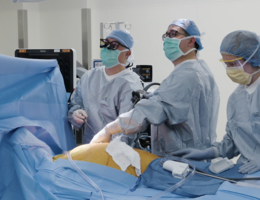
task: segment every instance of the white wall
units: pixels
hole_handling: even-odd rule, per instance
[[[49,0],[45,2],[37,3],[12,3],[12,0],[1,0],[0,3],[0,53],[3,54],[13,56],[14,54],[14,50],[18,48],[18,29],[17,10],[22,9],[27,10],[28,16],[28,48],[74,48],[77,53],[77,59],[82,64],[82,52],[81,19],[81,8],[87,8],[87,0]]]
[[[23,5],[23,9],[26,10],[27,10],[28,26],[28,48],[32,49],[35,48],[40,48],[40,23],[41,25],[40,20],[39,4],[37,3],[24,3]]]
[[[17,9],[21,9],[23,5],[13,5],[12,1],[6,0],[1,0],[0,5],[0,54],[8,55],[13,57],[15,49],[18,47],[18,26],[17,21],[18,23],[17,13]]]
[[[0,11],[0,54],[8,55],[10,56],[14,56],[14,52],[18,47],[18,38],[17,11]],[[7,20],[8,18],[8,22],[7,24]]]
[[[79,0],[75,1],[71,0],[50,0],[40,4],[40,48],[75,48],[77,55],[77,60],[82,64],[82,37],[81,32],[82,34],[81,23],[81,8],[87,8],[87,0]]]
[[[2,54],[10,56],[14,56],[14,52],[18,47],[18,10],[22,9],[27,10],[28,16],[28,44],[29,48],[39,48],[40,44],[39,31],[40,26],[39,19],[39,4],[35,3],[24,4],[22,3],[15,4],[10,0],[1,0],[0,5],[0,31],[1,29],[0,36],[0,54]]]

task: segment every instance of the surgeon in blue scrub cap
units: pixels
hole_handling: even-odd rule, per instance
[[[101,130],[106,124],[116,119],[119,114],[129,111],[133,105],[131,101],[132,91],[143,89],[139,76],[129,69],[130,64],[128,58],[131,54],[131,50],[134,42],[132,36],[127,32],[123,30],[113,30],[106,39],[100,39],[101,57],[104,66],[95,68],[86,72],[78,83],[76,88],[72,95],[68,116],[68,120],[77,128],[81,128],[84,124],[84,130],[83,143],[89,143],[95,134]],[[133,136],[123,136],[122,140],[129,144],[132,143]]]
[[[151,132],[152,152],[159,156],[164,156],[172,153],[178,150],[190,147],[198,149],[205,149],[213,144],[216,138],[216,127],[218,115],[219,103],[219,92],[213,76],[205,61],[197,59],[196,53],[203,49],[200,37],[200,33],[196,25],[193,21],[185,19],[174,20],[167,28],[166,33],[162,36],[165,55],[175,67],[169,76],[162,82],[160,86],[149,99],[144,99],[137,103],[134,109],[129,112],[119,115],[118,119],[108,125],[93,138],[92,142],[108,142],[113,134],[121,132],[129,135],[137,133],[146,129],[149,124],[152,124]]]
[[[200,38],[201,35],[198,28],[195,23],[191,20],[185,19],[178,19],[180,20],[176,20],[171,23],[170,27],[178,26],[179,27],[186,33],[186,36],[200,36],[194,39],[196,39],[195,47],[199,50],[202,50],[203,48]]]
[[[227,74],[232,81],[239,84],[233,93],[229,97],[227,108],[227,116],[228,120],[226,128],[226,134],[221,142],[217,143],[217,142],[211,147],[203,151],[192,149],[188,149],[176,152],[174,155],[181,156],[188,159],[194,159],[198,160],[209,159],[217,157],[227,157],[230,159],[239,155],[238,164],[244,164],[239,168],[239,172],[244,173],[253,173],[260,170],[260,77],[260,41],[259,36],[254,33],[249,31],[239,30],[228,34],[223,40],[220,48],[220,52],[222,56],[221,62],[223,63]]]

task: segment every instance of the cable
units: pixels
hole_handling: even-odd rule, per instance
[[[249,187],[260,188],[260,186],[258,185],[247,183],[243,182],[239,182],[234,180],[223,177],[216,176],[211,174],[200,172],[201,171],[196,169],[196,173],[199,174],[210,177],[217,179],[218,179],[230,182],[240,186]],[[246,178],[244,179],[245,178],[236,179],[239,180],[260,180],[260,177],[256,177],[256,179],[251,179],[253,178],[248,179]]]
[[[87,123],[87,119],[85,117],[84,121],[89,127],[93,132],[95,134],[96,134],[92,127]]]
[[[143,90],[147,92],[150,87],[156,85],[160,85],[160,83],[151,83],[147,85]]]
[[[237,183],[237,181],[236,181],[222,177],[216,176],[211,174],[199,172],[200,171],[196,170],[196,173],[199,174],[210,177],[217,179],[223,180],[226,181],[233,183]]]
[[[199,173],[206,176],[210,176],[216,178],[225,180],[230,182],[234,181],[245,180],[260,180],[260,177],[243,178],[235,178],[221,177],[213,175],[198,169],[196,169],[196,173]]]

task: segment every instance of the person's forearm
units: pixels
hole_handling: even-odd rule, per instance
[[[140,116],[143,114],[139,114],[139,112],[135,109],[132,110],[119,116],[118,118],[118,122],[121,129],[123,133],[128,135],[131,134],[135,134],[146,129],[149,124],[144,117]]]
[[[121,133],[122,131],[122,130],[119,124],[119,120],[117,118],[116,120],[110,123],[105,126],[107,132],[111,135],[118,134],[116,133]]]

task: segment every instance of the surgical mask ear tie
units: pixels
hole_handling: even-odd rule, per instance
[[[119,62],[119,59],[118,62],[121,66],[122,66],[126,67],[129,63],[129,61],[127,59],[125,64]],[[119,58],[119,57],[122,52],[126,52],[131,50],[125,49],[119,52],[121,53],[118,54],[118,58]]]
[[[249,58],[244,62],[242,66],[244,66],[247,62],[251,61],[250,60],[255,54],[259,48],[260,44],[259,44],[255,50]]]
[[[205,35],[205,33],[201,33],[204,35],[200,36],[190,36],[183,38],[179,39],[182,40],[183,40],[191,38],[200,38]],[[193,48],[188,51],[188,52],[182,54],[185,55],[186,55],[195,50],[198,50],[195,48]]]
[[[195,48],[193,48],[188,51],[188,52],[182,54],[185,55],[186,55],[195,50],[198,50]]]

